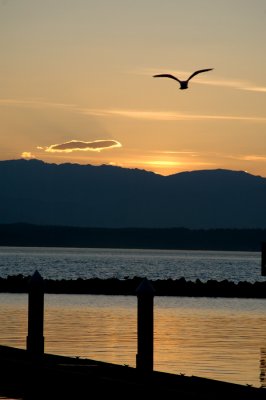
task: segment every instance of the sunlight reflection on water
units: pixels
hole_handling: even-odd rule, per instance
[[[154,368],[161,371],[199,376],[243,384],[251,384],[258,387],[265,386],[266,344],[266,332],[265,299],[240,299],[161,297],[154,297]],[[45,352],[87,358],[120,364],[126,364],[134,367],[137,349],[137,298],[129,296],[59,295],[45,294]],[[0,294],[1,307],[0,314],[0,343],[25,349],[27,330],[27,294]]]

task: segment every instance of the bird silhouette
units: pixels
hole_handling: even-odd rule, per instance
[[[153,75],[153,77],[163,77],[170,78],[175,80],[180,83],[180,88],[181,90],[188,89],[188,82],[196,75],[200,73],[213,70],[213,68],[208,68],[210,69],[204,69],[198,70],[191,74],[187,80],[181,80],[174,76],[175,75],[167,74],[161,74]]]

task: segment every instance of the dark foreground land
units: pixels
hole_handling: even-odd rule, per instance
[[[155,249],[190,250],[213,250],[236,251],[261,251],[261,246],[262,242],[266,242],[266,229],[191,229],[179,227],[167,228],[99,228],[64,226],[37,225],[24,223],[15,223],[13,224],[0,224],[0,246],[64,247],[91,248],[114,248],[137,249]]]
[[[238,400],[257,400],[266,398],[265,389],[217,381],[193,376],[189,377],[153,371],[144,371],[131,367],[105,363],[93,360],[73,358],[46,354],[40,359],[33,359],[28,355],[26,350],[0,346],[0,395],[21,398],[25,400],[81,399],[100,398],[130,399],[167,398],[173,398],[183,400],[223,400],[227,398]]]
[[[266,276],[265,281],[252,283],[246,281],[237,283],[231,282],[227,280],[220,281],[210,280],[202,283],[199,279],[194,282],[188,281],[183,278],[175,280],[171,279],[150,281],[155,291],[155,296],[179,296],[202,297],[207,297],[266,298]],[[44,293],[67,294],[86,294],[119,295],[136,295],[136,289],[144,278],[138,277],[134,278],[121,280],[115,278],[103,279],[96,278],[86,279],[79,278],[75,280],[56,280],[44,279]],[[0,292],[13,293],[28,293],[29,287],[30,276],[24,276],[19,274],[5,278],[0,278]]]

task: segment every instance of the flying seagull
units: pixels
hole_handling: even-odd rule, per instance
[[[188,88],[188,84],[189,80],[195,76],[196,75],[200,73],[213,70],[213,68],[208,68],[210,69],[204,69],[198,70],[191,74],[189,78],[186,80],[181,80],[174,76],[175,75],[167,74],[161,74],[153,75],[153,77],[165,77],[173,79],[180,83],[180,89],[183,90]]]

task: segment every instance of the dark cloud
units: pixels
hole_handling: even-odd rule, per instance
[[[46,152],[63,152],[84,151],[99,151],[116,147],[122,147],[122,146],[118,141],[114,140],[97,140],[89,142],[73,140],[71,140],[71,141],[59,144],[54,144],[47,147],[45,149]]]

